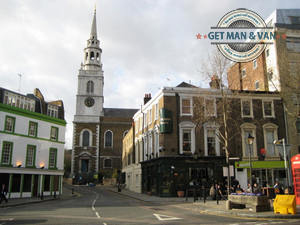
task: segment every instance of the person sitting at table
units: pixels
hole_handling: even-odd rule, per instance
[[[240,193],[245,192],[244,189],[241,188],[240,184],[238,184],[236,188],[236,193]]]

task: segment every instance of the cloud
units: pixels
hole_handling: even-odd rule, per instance
[[[103,53],[102,58],[104,74],[104,107],[140,108],[145,92],[154,94],[163,86],[175,86],[183,81],[198,85],[205,86],[205,82],[201,78],[197,70],[201,61],[205,59],[211,48],[209,41],[198,41],[195,34],[208,32],[211,26],[215,26],[223,15],[232,10],[243,7],[254,11],[265,18],[277,8],[299,8],[299,1],[271,1],[267,3],[258,0],[248,1],[242,1],[232,0],[228,1],[178,0],[112,0],[108,1],[104,0],[89,1],[83,0],[53,0],[49,1],[31,0],[1,1],[0,14],[1,33],[0,38],[0,74],[1,86],[15,91],[19,90],[19,78],[18,74],[22,74],[21,87],[21,94],[32,93],[35,87],[40,89],[47,101],[59,99],[64,101],[67,123],[66,139],[68,148],[72,148],[72,122],[75,111],[75,100],[77,92],[77,77],[81,62],[84,56],[83,51],[90,33],[95,3],[96,1],[98,36]]]

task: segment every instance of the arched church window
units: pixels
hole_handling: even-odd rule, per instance
[[[92,81],[88,81],[87,83],[86,92],[89,93],[93,93],[94,91],[94,82]]]
[[[89,131],[84,131],[83,134],[83,143],[82,141],[83,145],[84,146],[90,146],[89,143],[90,135]]]
[[[104,159],[104,168],[112,168],[112,159],[108,158]]]
[[[113,144],[112,140],[113,142],[113,133],[112,132],[108,130],[109,131],[106,131],[104,135],[105,139],[105,146],[103,147],[112,147],[112,142]]]
[[[91,52],[90,57],[91,60],[94,60],[95,57],[94,52]]]
[[[86,61],[88,58],[88,52],[86,52]]]
[[[96,60],[99,61],[100,61],[100,56],[98,52],[96,55]]]

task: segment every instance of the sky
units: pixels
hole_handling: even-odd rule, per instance
[[[73,118],[74,118],[77,89],[77,78],[79,69],[84,57],[83,50],[86,46],[90,33],[95,6],[97,14],[97,25],[98,37],[102,51],[102,59],[104,74],[104,108],[134,108],[139,109],[147,92],[155,95],[162,86],[176,86],[183,81],[201,87],[207,87],[209,81],[202,78],[199,72],[200,67],[214,47],[209,40],[197,39],[196,34],[207,34],[212,26],[216,26],[221,18],[227,13],[238,8],[245,8],[255,12],[265,20],[275,9],[294,8],[300,8],[300,0],[273,0],[268,1],[256,0],[247,1],[239,0],[94,0],[0,0],[0,87],[25,94],[32,93],[35,88],[39,88],[46,101],[63,100],[65,109],[65,118],[67,122],[65,148],[72,149]]]

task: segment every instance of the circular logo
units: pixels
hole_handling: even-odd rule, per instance
[[[266,25],[264,21],[259,15],[252,11],[245,9],[238,9],[230,12],[223,16],[217,25],[216,29],[225,30],[227,31],[225,36],[226,38],[226,42],[218,43],[217,46],[220,52],[227,58],[232,61],[239,62],[248,62],[253,60],[257,58],[264,50],[266,46],[263,41],[259,39],[255,32],[259,30],[260,32],[266,28]]]

